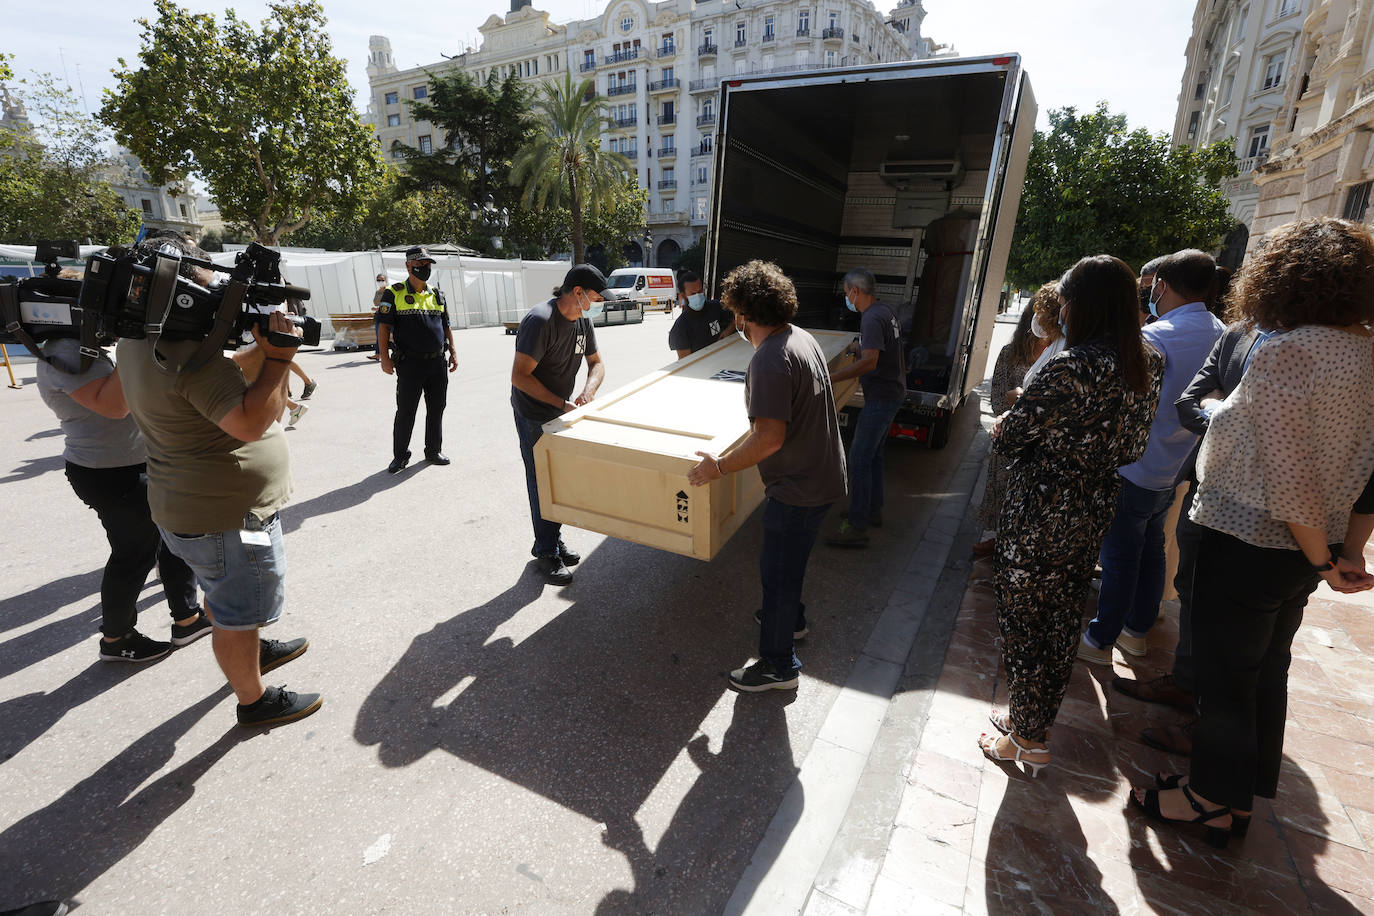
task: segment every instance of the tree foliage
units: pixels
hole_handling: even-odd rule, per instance
[[[1237,172],[1232,142],[1223,140],[1199,150],[1172,146],[1167,135],[1127,129],[1126,117],[1110,113],[1102,102],[1093,113],[1080,114],[1072,107],[1051,111],[1049,132],[1035,132],[1007,272],[1007,281],[1026,289],[1055,278],[1084,255],[1112,253],[1137,269],[1151,258],[1187,247],[1214,251],[1235,223],[1219,185]]]
[[[315,0],[278,0],[269,4],[269,13],[258,30],[229,10],[220,23],[210,14],[193,14],[170,0],[156,0],[156,17],[140,20],[142,40],[137,69],[120,60],[117,89],[107,93],[100,117],[115,130],[117,140],[134,152],[158,184],[182,182],[192,173],[203,180],[227,222],[246,226],[261,243],[273,244],[320,213],[347,212],[369,196],[382,171],[376,143],[355,110],[343,61],[333,55],[323,10]]]
[[[600,136],[606,120],[603,103],[595,96],[593,80],[587,79],[574,84],[570,71],[565,73],[562,81],[543,84],[535,106],[539,118],[533,138],[519,151],[512,164],[510,182],[522,188],[521,203],[534,211],[566,204],[570,217],[570,240],[574,262],[580,263],[585,257],[584,211],[596,218],[603,207],[613,202],[618,191],[626,185],[633,170],[625,156],[602,150]]]
[[[614,188],[599,210],[585,215],[583,220],[584,246],[588,248],[600,246],[605,250],[609,267],[613,269],[626,263],[624,249],[627,242],[641,238],[644,232],[647,195],[632,175],[628,181]],[[543,259],[573,250],[571,213],[568,209],[549,207],[542,210],[519,205],[512,213],[512,223],[507,237],[510,245],[524,257]]]
[[[108,153],[109,135],[96,120],[83,111],[73,90],[45,74],[37,74],[26,97],[39,121],[34,130],[0,130],[0,241],[15,244],[34,244],[39,238],[59,239],[68,238],[100,244],[131,243],[142,220],[113,189],[109,179],[120,166]],[[0,59],[0,81],[14,79],[6,60]]]

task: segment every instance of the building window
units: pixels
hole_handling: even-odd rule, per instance
[[[703,165],[697,168],[696,182],[703,185],[707,182],[707,167]]]
[[[419,138],[419,148],[420,152],[427,155],[432,154],[433,150],[431,135],[421,135]]]
[[[832,10],[828,12],[828,18],[829,28],[833,29],[839,27],[839,12]]]
[[[746,22],[741,21],[736,23],[736,45],[739,46],[745,44],[747,39],[747,26]]]
[[[584,53],[584,68],[590,68],[595,66],[595,52],[592,50],[586,50]]]
[[[634,21],[633,17],[628,16],[621,18],[620,26],[623,32],[629,32],[633,30],[634,26]]]
[[[662,79],[665,83],[665,84],[674,79],[674,67],[669,66],[662,68]]]
[[[1227,76],[1223,82],[1222,93],[1221,107],[1227,106],[1231,103],[1233,95],[1235,78],[1234,74]]]
[[[1279,5],[1277,15],[1281,17],[1293,12],[1299,7],[1299,0],[1279,0]]]
[[[1266,90],[1276,87],[1281,84],[1283,67],[1286,59],[1286,51],[1281,51],[1266,58],[1264,80],[1262,88]]]
[[[661,45],[662,49],[665,53],[671,53],[675,51],[675,38],[674,33],[665,33],[662,37],[662,41]]]
[[[694,199],[694,211],[693,215],[694,219],[703,221],[707,219],[707,198],[699,197]]]
[[[664,198],[662,204],[662,212],[667,213],[673,212],[675,208],[675,198]],[[669,178],[664,180],[670,180]]]
[[[809,9],[801,9],[798,14],[798,35],[805,35],[809,34],[810,28]]]
[[[1233,43],[1243,39],[1247,24],[1249,8],[1248,5],[1242,8],[1238,21],[1237,29],[1233,39]]]
[[[401,118],[400,114],[395,113],[387,115],[387,127],[394,127],[399,126],[401,122]]]
[[[185,218],[188,216],[187,208],[185,204],[181,203],[179,206],[179,210],[182,217]]]
[[[837,52],[833,50],[827,50],[825,53],[825,66],[829,68],[835,67],[837,62]]]
[[[1269,125],[1265,124],[1252,129],[1247,150],[1247,159],[1268,153]]]
[[[1371,193],[1371,187],[1374,183],[1368,181],[1351,187],[1348,191],[1343,212],[1343,218],[1363,223],[1368,209]]]
[[[398,92],[393,91],[386,93],[384,98],[385,104],[389,105],[398,104]]]
[[[413,89],[413,98],[417,100],[427,98],[427,86],[418,86]]]
[[[1187,134],[1187,140],[1192,141],[1197,139],[1200,117],[1200,112],[1195,110],[1191,113],[1188,125]]]
[[[1195,88],[1194,100],[1197,101],[1202,100],[1205,94],[1206,84],[1205,80],[1198,82]]]
[[[764,30],[763,37],[765,41],[770,41],[774,40],[775,34],[775,17],[770,15],[765,17],[764,24]]]

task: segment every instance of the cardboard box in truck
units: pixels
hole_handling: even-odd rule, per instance
[[[901,323],[908,391],[893,430],[937,448],[946,442],[951,416],[983,378],[1036,116],[1034,96],[1017,54],[990,57],[937,59],[853,68],[727,79],[723,82],[705,276],[713,295],[729,270],[755,257],[776,262],[795,282],[801,306],[797,324],[857,331],[858,321],[844,306],[841,279],[850,268],[867,267],[877,276],[877,296],[893,308]]]

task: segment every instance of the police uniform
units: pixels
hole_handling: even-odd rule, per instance
[[[446,402],[448,375],[445,356],[449,318],[443,293],[431,287],[417,292],[408,279],[385,288],[382,293],[376,316],[377,323],[390,326],[392,358],[395,364],[397,406],[393,434],[393,454],[397,462],[406,462],[410,457],[409,445],[420,398],[424,397],[426,408],[425,439],[424,451],[427,458],[440,455],[442,443],[442,417]]]

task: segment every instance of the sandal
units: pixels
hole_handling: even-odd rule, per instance
[[[1160,789],[1150,789],[1145,792],[1143,802],[1139,800],[1133,791],[1129,796],[1130,802],[1143,810],[1150,819],[1177,825],[1202,825],[1205,830],[1205,842],[1214,848],[1225,849],[1234,829],[1234,823],[1225,827],[1217,826],[1209,826],[1208,822],[1231,813],[1231,809],[1225,806],[1221,806],[1209,811],[1205,809],[1187,785],[1181,785],[1180,788],[1186,800],[1197,816],[1189,820],[1169,818],[1162,814],[1159,807],[1159,797]]]
[[[989,721],[996,730],[1002,735],[1010,735],[1013,731],[1010,720],[1009,711],[999,711],[995,709],[988,716]]]
[[[1160,773],[1155,776],[1155,787],[1160,790],[1166,790],[1186,788],[1182,781],[1186,777],[1181,774],[1166,774]],[[1243,837],[1247,835],[1252,815],[1232,812],[1232,824],[1230,830],[1231,835],[1237,837]]]
[[[1004,736],[991,736],[985,733],[980,737],[978,744],[986,758],[995,762],[1009,762],[1022,765],[1031,777],[1037,777],[1039,770],[1051,763],[1048,749],[1027,747],[1021,744],[1014,733],[1007,732]],[[997,748],[998,737],[1006,737],[1016,749],[1014,755],[1009,757],[1001,755]],[[1023,756],[1032,754],[1044,755],[1046,759],[1037,761]]]

